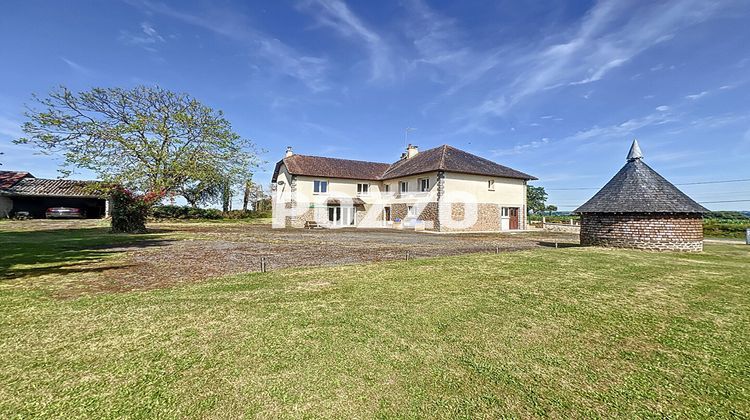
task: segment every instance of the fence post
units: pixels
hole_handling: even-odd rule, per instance
[[[496,254],[499,254],[499,246],[496,246],[495,251]]]
[[[747,228],[746,231],[746,244],[749,245],[750,245],[750,228]]]
[[[266,264],[266,257],[261,256],[261,272],[265,273],[267,271]]]
[[[409,261],[410,257],[410,254],[408,250],[406,252],[406,261]]]

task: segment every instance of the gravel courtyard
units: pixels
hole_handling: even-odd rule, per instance
[[[560,244],[576,244],[578,235],[558,234],[537,231],[516,233],[441,234],[408,231],[347,229],[328,230],[272,229],[269,224],[249,223],[218,223],[162,222],[148,224],[153,234],[146,239],[121,244],[115,243],[95,247],[101,252],[116,254],[116,258],[93,258],[70,269],[70,274],[77,274],[76,289],[82,287],[86,291],[120,291],[159,288],[181,283],[198,281],[218,276],[260,271],[261,257],[266,257],[268,270],[296,267],[323,266],[405,259],[408,251],[410,259],[484,252],[507,252]],[[7,222],[0,224],[0,237],[6,232],[33,234],[46,232],[66,236],[66,232],[97,232],[105,238],[109,234],[103,221],[56,221],[33,220],[18,222]],[[15,272],[11,269],[5,277],[20,278],[36,272]]]

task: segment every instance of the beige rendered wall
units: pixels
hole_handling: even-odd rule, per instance
[[[478,203],[493,203],[508,207],[520,207],[525,205],[525,196],[526,192],[525,181],[521,179],[505,178],[446,172],[444,182],[446,195],[451,192],[464,192],[472,195],[476,197]],[[488,182],[491,178],[495,180],[494,191],[488,190]]]

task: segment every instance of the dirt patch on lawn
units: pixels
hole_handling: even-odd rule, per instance
[[[164,232],[171,240],[154,247],[110,247],[108,251],[121,252],[116,260],[100,262],[95,274],[80,276],[76,280],[74,287],[65,287],[60,294],[73,297],[82,293],[141,290],[166,287],[227,275],[261,271],[261,257],[265,257],[268,271],[294,267],[326,266],[396,260],[413,259],[483,252],[503,252],[535,248],[551,242],[577,243],[577,236],[542,232],[473,234],[434,234],[405,231],[349,229],[327,230],[274,229],[269,225],[236,223],[156,223],[149,226],[155,231]],[[321,287],[311,283],[310,288]]]

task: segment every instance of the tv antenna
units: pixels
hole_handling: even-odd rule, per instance
[[[415,131],[417,130],[416,128],[408,127],[405,130],[405,142],[408,146],[409,142],[408,141],[408,136],[411,131]]]

